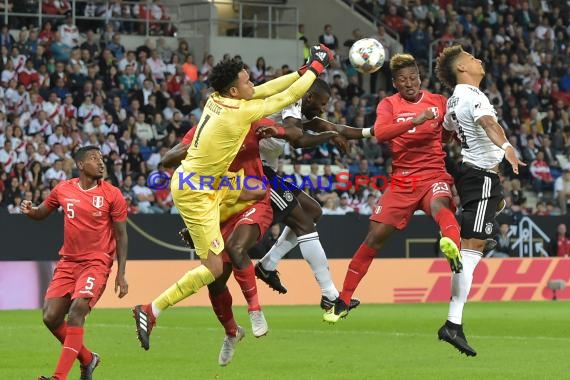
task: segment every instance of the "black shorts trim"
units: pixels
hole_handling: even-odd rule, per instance
[[[300,204],[296,198],[301,192],[296,185],[288,182],[278,175],[276,173],[273,169],[267,166],[263,166],[264,175],[266,176],[268,185],[267,188],[270,193],[271,204],[274,214],[274,223],[283,222],[294,208]]]

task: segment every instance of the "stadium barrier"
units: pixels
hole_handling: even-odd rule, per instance
[[[545,258],[527,259],[483,259],[475,271],[473,286],[469,297],[471,301],[540,301],[553,299],[553,292],[547,285],[552,280],[560,280],[567,284],[565,288],[556,292],[557,300],[570,300],[570,258]],[[442,259],[376,259],[354,295],[366,303],[400,303],[445,302],[449,301],[451,275],[447,262]],[[196,264],[187,260],[151,261],[144,260],[128,262],[127,277],[129,284],[129,295],[119,300],[113,292],[114,272],[110,276],[108,288],[96,307],[105,308],[127,308],[135,304],[149,302],[178,279]],[[55,262],[22,261],[0,262],[0,310],[13,309],[37,309],[41,307],[43,296]],[[286,260],[278,266],[282,278],[289,291],[286,295],[279,295],[258,280],[260,302],[265,305],[318,305],[320,298],[320,290],[308,265],[302,260]],[[336,285],[341,286],[349,259],[330,260],[330,266]],[[195,295],[181,302],[178,306],[210,306],[206,288]],[[236,282],[230,278],[229,285],[235,305],[244,305],[245,301]]]
[[[570,299],[570,259],[548,258],[537,258],[530,260],[526,257],[548,254],[551,239],[559,223],[567,223],[567,217],[523,217],[510,226],[511,245],[514,254],[525,258],[498,259],[492,258],[483,260],[477,269],[470,298],[475,301],[524,300],[547,300],[553,298],[553,291],[548,288],[550,280],[562,280],[566,287],[556,293],[558,299]],[[406,231],[396,233],[391,237],[360,286],[356,295],[367,303],[430,302],[445,302],[449,299],[450,273],[446,260],[436,258],[436,225],[425,216],[414,216]],[[22,215],[0,214],[1,235],[3,246],[0,252],[0,309],[33,309],[41,307],[44,293],[53,273],[53,268],[62,239],[62,215],[53,215],[43,222],[34,222]],[[131,215],[128,220],[129,240],[129,261],[127,267],[130,294],[123,300],[118,300],[113,293],[114,273],[110,279],[109,286],[98,307],[125,307],[152,299],[197,263],[179,240],[177,232],[183,225],[178,215]],[[335,283],[341,287],[349,259],[362,240],[368,228],[368,218],[356,215],[323,217],[318,227],[323,244],[328,256]],[[299,251],[294,251],[278,266],[288,290],[288,295],[282,296],[268,289],[263,283],[258,283],[262,304],[317,304],[321,295],[308,265],[302,260]],[[201,292],[181,305],[209,305],[206,292]],[[232,279],[230,285],[236,305],[245,303],[235,283]]]
[[[0,261],[24,260],[43,261],[57,260],[57,253],[62,242],[62,233],[63,221],[61,215],[56,214],[41,222],[35,222],[22,215],[0,214],[1,237]],[[129,215],[128,225],[129,239],[129,260],[177,260],[189,258],[189,250],[182,245],[177,233],[184,225],[179,215],[142,215]],[[394,233],[387,242],[378,258],[431,258],[440,257],[437,246],[438,231],[434,222],[425,215],[418,215],[413,217],[405,231]],[[568,223],[568,217],[530,217],[526,216],[519,219],[513,224],[513,220],[500,220],[511,225],[509,232],[511,240],[512,255],[518,257],[537,257],[549,255],[551,242],[559,223]],[[365,236],[370,222],[367,216],[353,215],[344,216],[323,216],[317,227],[325,250],[329,258],[350,258]],[[296,248],[288,258],[301,258],[300,252]],[[32,238],[20,238],[28,235]]]

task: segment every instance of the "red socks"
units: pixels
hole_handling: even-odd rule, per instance
[[[447,237],[453,241],[457,245],[458,249],[461,249],[460,229],[456,218],[452,211],[446,208],[441,208],[438,212],[434,217],[435,222],[437,223],[440,229],[441,233],[443,237]]]
[[[233,267],[233,273],[235,278],[239,285],[246,300],[248,304],[248,312],[261,310],[261,305],[260,307],[258,296],[255,277],[254,264],[249,264],[251,265],[244,269],[240,269]]]
[[[83,345],[82,346],[77,357],[83,367],[90,364],[93,358],[92,352]],[[67,324],[65,320],[56,330],[51,333],[63,344],[66,338]]]
[[[349,265],[344,282],[342,291],[340,294],[340,298],[344,301],[346,305],[350,305],[350,301],[354,292],[362,278],[365,276],[371,263],[375,256],[377,251],[363,244],[358,248]]]
[[[218,319],[223,326],[225,330],[226,335],[232,336],[236,336],[238,327],[236,322],[234,319],[232,309],[232,297],[227,286],[224,291],[220,294],[214,297],[210,292],[209,294],[210,300],[214,311]]]
[[[65,339],[63,343],[62,351],[54,374],[59,380],[66,380],[76,358],[83,345],[83,336],[84,332],[83,327],[73,326],[67,326]]]

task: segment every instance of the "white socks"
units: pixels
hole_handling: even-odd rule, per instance
[[[155,318],[158,318],[162,310],[156,306],[154,302],[151,303],[152,312]]]
[[[452,274],[451,299],[449,307],[448,320],[453,323],[461,325],[462,323],[462,319],[463,309],[468,297],[472,283],[474,270],[482,257],[482,253],[473,250],[465,249],[461,250],[463,269],[460,274],[454,273]]]
[[[260,261],[264,269],[270,271],[276,270],[279,262],[284,256],[298,244],[300,248],[303,258],[308,262],[321,288],[322,295],[326,297],[330,300],[335,300],[340,295],[334,284],[331,277],[325,252],[320,242],[318,233],[316,232],[297,237],[290,228],[286,226],[275,244],[265,256]]]
[[[334,284],[329,270],[327,258],[319,239],[318,232],[314,232],[298,237],[300,249],[303,257],[309,264],[321,289],[321,294],[330,300],[337,300],[339,293]]]
[[[293,231],[287,226],[286,226],[276,242],[270,250],[260,261],[262,263],[263,269],[270,271],[274,271],[277,267],[280,260],[291,250],[298,245],[297,237]]]

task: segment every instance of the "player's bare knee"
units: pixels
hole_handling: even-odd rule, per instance
[[[67,321],[68,321],[68,325],[73,326],[83,326],[86,317],[89,313],[91,309],[90,308],[89,303],[90,299],[77,298],[72,304],[69,311]]]
[[[209,252],[208,258],[202,261],[202,263],[211,273],[215,280],[216,279],[223,275],[224,264],[222,259],[221,254],[217,255],[212,252]]]
[[[245,246],[242,242],[230,242],[226,247],[227,250],[233,265],[239,269],[244,269],[248,267],[251,261],[247,255],[247,250]]]
[[[364,244],[371,248],[376,250],[380,250],[389,236],[390,236],[394,228],[390,226],[384,224],[372,222],[370,226],[369,230],[364,241]]]
[[[43,313],[43,317],[42,315],[43,322],[48,329],[52,331],[56,330],[64,321],[65,315],[54,310],[49,308],[44,308]]]

